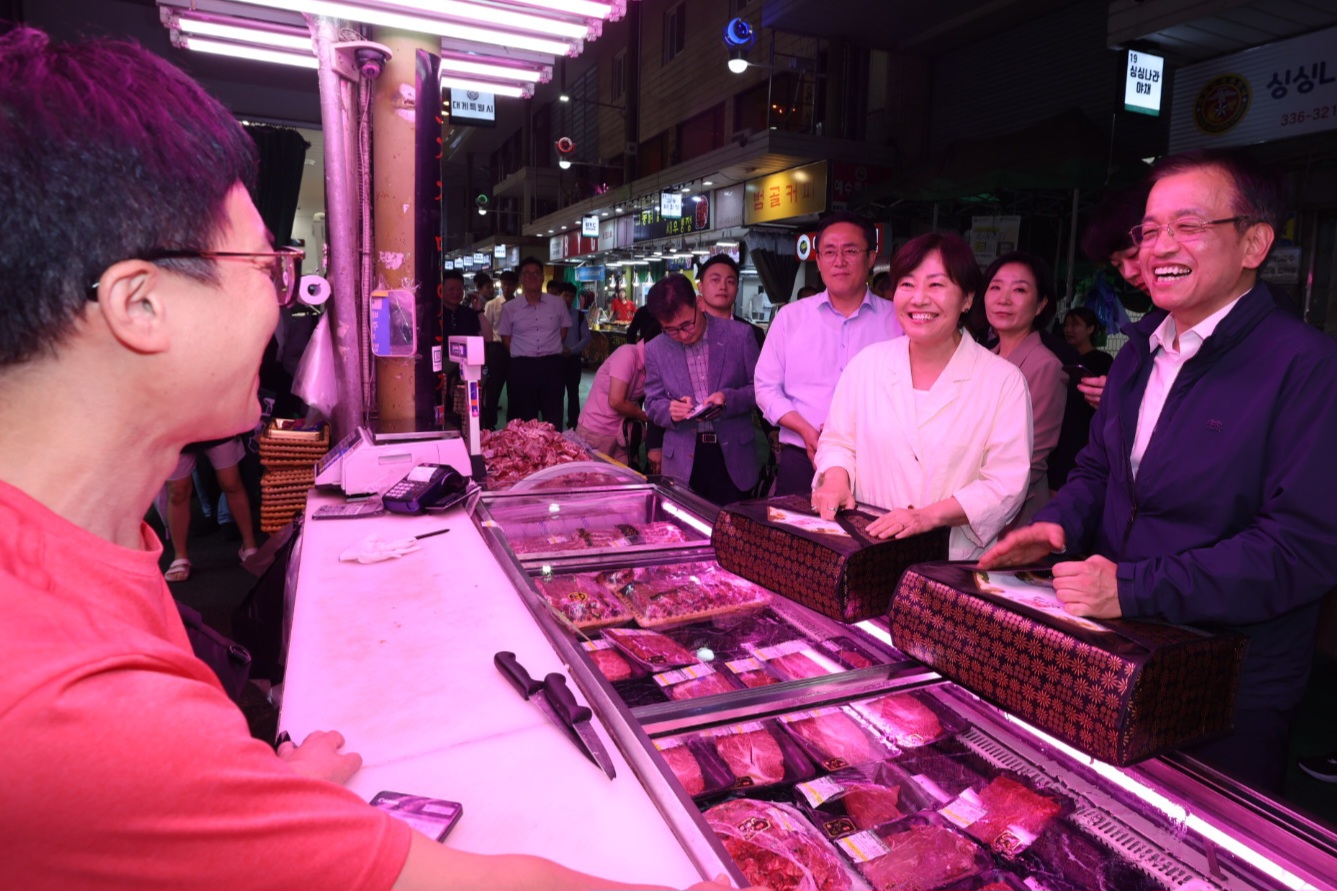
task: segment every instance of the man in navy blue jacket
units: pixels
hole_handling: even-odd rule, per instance
[[[1027,564],[1054,553],[1073,556],[1054,567],[1055,591],[1072,614],[1102,618],[1155,618],[1234,631],[1250,638],[1231,737],[1193,749],[1191,753],[1246,782],[1277,792],[1284,778],[1290,721],[1307,683],[1319,600],[1337,583],[1337,464],[1331,457],[1337,438],[1337,342],[1278,309],[1258,271],[1270,251],[1283,206],[1276,177],[1244,154],[1214,150],[1169,157],[1155,167],[1143,222],[1132,230],[1142,273],[1157,308],[1127,330],[1130,340],[1116,359],[1090,437],[1068,482],[1030,525],[1007,536],[980,560],[985,568]]]

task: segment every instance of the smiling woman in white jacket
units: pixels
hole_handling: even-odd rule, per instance
[[[949,558],[971,560],[982,554],[1021,507],[1027,488],[1032,446],[1031,406],[1025,380],[1018,368],[980,346],[960,331],[960,319],[982,287],[979,269],[968,246],[957,236],[935,232],[912,240],[895,254],[891,270],[897,316],[907,336],[865,347],[849,364],[838,382],[816,455],[813,504],[825,518],[858,502],[889,510],[867,528],[880,537],[905,537],[949,525]]]

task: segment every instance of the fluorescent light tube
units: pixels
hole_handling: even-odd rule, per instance
[[[312,69],[318,68],[318,62],[315,56],[309,53],[304,55],[261,47],[232,43],[187,35],[181,35],[179,41],[180,48],[214,54],[273,63],[284,64]]]

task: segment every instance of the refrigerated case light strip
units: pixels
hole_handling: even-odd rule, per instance
[[[1006,719],[1076,761],[1089,767],[1099,775],[1142,800],[1176,823],[1181,824],[1217,846],[1227,851],[1292,891],[1320,891],[1316,887],[1255,850],[1248,847],[1224,831],[1113,766],[1092,758],[1010,714],[1005,714]]]
[[[704,535],[710,537],[712,533],[712,528],[689,513],[679,508],[670,502],[665,501],[661,504],[665,512],[679,519]]]
[[[878,626],[871,620],[864,620],[856,623],[856,626],[883,643],[894,648],[894,644],[889,631]]]
[[[1133,867],[1143,872],[1165,887],[1181,888],[1191,882],[1195,888],[1223,888],[1220,884],[1189,868],[1117,819],[1094,808],[1087,808],[1072,814],[1071,821],[1082,827],[1122,855]]]

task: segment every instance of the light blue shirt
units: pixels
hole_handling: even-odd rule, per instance
[[[496,333],[503,337],[511,337],[509,355],[516,357],[538,357],[560,355],[565,331],[571,323],[566,302],[559,297],[544,293],[537,304],[530,304],[522,292],[503,306],[499,325]]]
[[[832,306],[827,291],[783,305],[771,323],[756,368],[754,386],[757,404],[768,422],[778,424],[780,418],[794,410],[818,429],[825,423],[837,381],[851,359],[866,346],[902,335],[903,331],[897,319],[893,302],[866,291],[861,305],[848,319]],[[783,444],[805,447],[801,435],[781,426],[780,439]]]

